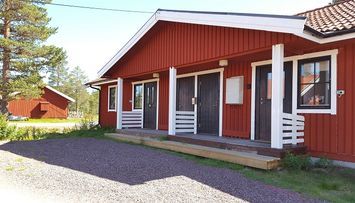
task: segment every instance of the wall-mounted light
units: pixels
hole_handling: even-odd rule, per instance
[[[225,67],[223,66],[228,66],[228,60],[219,60],[219,66]]]
[[[153,78],[159,78],[159,73],[153,73]]]

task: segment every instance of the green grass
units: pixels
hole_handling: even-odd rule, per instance
[[[307,196],[332,202],[355,202],[355,170],[335,167],[326,170],[314,169],[309,171],[297,170],[287,170],[285,169],[277,171],[278,170],[268,171],[260,170],[222,161],[174,152],[168,152],[200,164],[214,167],[231,169],[236,171],[251,179],[260,181],[270,185],[288,189],[295,191]]]
[[[83,119],[79,118],[75,118],[61,119],[57,119],[46,118],[42,119],[30,119],[27,121],[10,121],[10,123],[81,123],[79,122]]]

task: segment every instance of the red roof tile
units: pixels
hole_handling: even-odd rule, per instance
[[[307,26],[320,33],[323,35],[333,35],[348,31],[355,31],[355,0],[346,0],[339,3],[332,4],[324,7],[297,14],[299,16],[303,16],[307,18],[306,26]]]

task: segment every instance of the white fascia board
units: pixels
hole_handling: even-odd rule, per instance
[[[163,11],[157,11],[157,16],[158,20],[170,21],[175,22],[197,24],[215,26],[227,27],[247,29],[268,31],[275,32],[289,33],[294,34],[303,32],[306,19],[301,18],[285,17],[279,17],[256,15],[255,16],[251,15],[225,14],[221,13],[207,13],[189,12],[167,11],[161,10]]]
[[[340,35],[335,36],[326,38],[319,38],[313,35],[313,34],[306,31],[305,31],[301,33],[295,33],[295,35],[300,36],[298,37],[304,38],[317,43],[322,44],[330,43],[339,41],[351,39],[355,39],[355,32],[351,33]]]
[[[100,81],[90,84],[93,86],[99,86],[104,84],[117,83],[117,79],[110,79],[112,80],[101,81],[100,83]]]
[[[112,66],[130,50],[146,33],[157,23],[157,16],[156,18],[157,13],[154,13],[151,17],[138,31],[119,51],[109,62],[105,64],[105,65],[98,73],[98,78],[101,78]]]
[[[158,10],[126,44],[119,51],[98,73],[98,77],[101,77],[119,60],[149,31],[159,20],[165,21],[185,23],[205,25],[226,27],[259,30],[274,32],[289,33],[314,42],[321,44],[355,38],[355,33],[346,34],[327,38],[319,38],[312,35],[311,33],[304,31],[306,19],[289,16],[279,16],[257,15],[249,14],[251,15],[243,14],[239,15],[237,14],[215,13],[190,12]]]
[[[302,34],[304,27],[305,19],[274,17],[262,16],[256,15],[256,16],[224,14],[216,13],[202,13],[170,11],[164,11],[160,10],[155,13],[143,26],[123,47],[98,73],[98,77],[100,78],[120,59],[149,31],[159,20],[166,21],[186,23],[207,25],[216,26],[238,28],[260,30],[276,32],[292,33],[295,34],[295,33]]]
[[[46,86],[46,88],[63,97],[72,102],[74,102],[76,101],[72,98],[57,90],[49,86]]]

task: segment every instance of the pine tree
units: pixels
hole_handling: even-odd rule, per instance
[[[42,79],[44,75],[49,69],[58,65],[58,53],[61,54],[62,50],[54,46],[49,46],[43,44],[48,38],[56,32],[56,28],[52,28],[48,24],[50,20],[44,7],[45,3],[49,3],[51,0],[36,0],[35,2],[30,0],[0,0],[0,58],[1,62],[0,97],[0,114],[8,114],[7,104],[13,97],[13,92],[17,92],[19,96],[28,98],[37,97],[42,93],[43,84]]]
[[[67,79],[68,79],[69,75],[69,68],[65,65],[67,65],[67,56],[65,51],[61,49],[58,49],[56,55],[56,56],[53,60],[56,65],[56,66],[50,69],[49,68],[48,75],[49,73],[48,81],[48,85],[52,87],[54,87],[59,90],[64,84]]]

